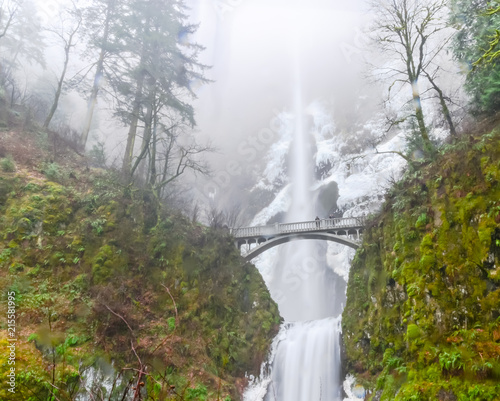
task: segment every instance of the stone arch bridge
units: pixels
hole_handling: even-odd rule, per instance
[[[242,245],[246,245],[248,250],[244,257],[248,261],[259,255],[269,249],[278,245],[291,241],[308,239],[333,241],[350,247],[356,249],[360,246],[361,237],[365,224],[365,217],[352,217],[348,218],[339,218],[325,219],[293,223],[277,223],[272,225],[238,228],[229,229],[234,237],[236,247],[240,250]],[[253,243],[257,246],[252,247]]]

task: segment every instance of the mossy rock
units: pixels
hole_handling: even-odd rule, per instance
[[[455,398],[459,400],[493,400],[500,391],[498,380],[500,353],[500,266],[500,194],[498,170],[500,157],[500,130],[477,136],[475,145],[467,140],[457,142],[433,162],[421,166],[419,171],[408,170],[402,181],[389,191],[386,204],[364,233],[364,246],[358,250],[352,264],[347,292],[347,301],[343,316],[343,333],[346,352],[346,371],[356,375],[371,389],[381,388],[379,396],[395,400]],[[391,380],[388,374],[386,347],[396,349],[403,366]],[[447,354],[455,361],[446,369],[439,364]],[[375,277],[383,279],[384,286],[376,285]],[[374,304],[370,299],[385,300]]]

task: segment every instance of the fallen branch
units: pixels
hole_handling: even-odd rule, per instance
[[[103,304],[111,313],[118,317],[123,321],[124,321],[127,326],[131,332],[133,337],[135,338],[135,337],[134,333],[132,329],[125,318],[117,313],[115,312],[105,304]]]
[[[175,301],[168,287],[167,288],[164,284],[160,284],[164,287],[171,298],[174,305],[175,312],[176,318],[176,328],[179,323],[178,312]]]

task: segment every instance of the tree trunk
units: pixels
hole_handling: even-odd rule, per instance
[[[69,61],[69,54],[71,45],[71,38],[65,47],[65,59],[64,63],[63,70],[59,79],[57,89],[55,95],[54,101],[52,105],[48,115],[43,125],[43,128],[47,129],[57,109],[60,96],[62,92],[62,88],[64,81]]]
[[[99,91],[100,81],[102,78],[104,71],[105,46],[108,42],[109,32],[109,26],[111,18],[111,14],[114,6],[114,1],[110,1],[106,10],[106,16],[101,49],[96,69],[92,91],[88,103],[88,108],[83,130],[80,139],[80,147],[85,149],[93,117],[93,115],[97,101],[97,96]]]
[[[80,139],[80,148],[85,149],[93,117],[94,110],[97,102],[97,97],[99,89],[99,82],[103,74],[103,70],[104,52],[102,49],[98,62],[92,90],[91,95],[88,101],[88,108],[84,124],[84,127]]]
[[[141,101],[145,76],[144,72],[141,72],[137,83],[137,87],[134,100],[134,106],[132,112],[132,117],[130,126],[127,138],[127,142],[124,156],[122,166],[122,173],[124,177],[128,177],[131,172],[131,167],[136,136],[140,110],[141,108]]]
[[[415,109],[415,114],[421,137],[423,141],[424,153],[429,156],[433,150],[433,146],[430,140],[427,129],[425,123],[424,116],[421,104],[421,99],[419,90],[417,84],[417,80],[412,80],[412,91],[413,101]]]
[[[150,86],[150,92],[148,97],[148,101],[147,110],[145,118],[145,123],[143,139],[141,147],[141,151],[136,160],[130,172],[130,178],[133,176],[139,165],[144,159],[147,153],[151,139],[152,131],[152,123],[153,107],[155,95],[154,87],[155,83],[153,82]]]
[[[149,183],[153,188],[155,184],[157,176],[156,169],[156,143],[157,117],[155,112],[153,117],[152,138],[151,144],[150,165],[150,172]]]
[[[438,94],[443,114],[449,126],[450,132],[452,136],[452,137],[456,137],[457,135],[455,127],[449,110],[446,103],[445,98],[442,91],[437,85],[430,75],[426,74],[429,81]]]

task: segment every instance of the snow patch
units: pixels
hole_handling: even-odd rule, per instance
[[[269,206],[265,208],[260,212],[256,215],[250,224],[250,226],[266,225],[267,223],[272,217],[281,212],[286,212],[289,208],[291,204],[291,197],[290,195],[291,185],[289,184],[279,192]]]

